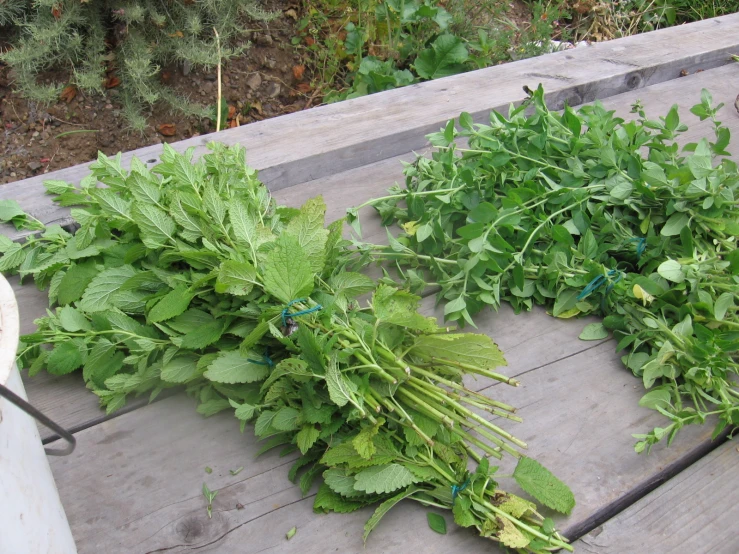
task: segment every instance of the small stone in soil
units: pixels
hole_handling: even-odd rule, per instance
[[[277,97],[280,93],[281,89],[280,85],[274,82],[270,82],[267,88],[266,94],[270,97],[273,98]]]
[[[206,74],[203,78],[207,81],[215,81],[216,79],[216,75],[214,74]]]
[[[251,75],[246,79],[246,84],[250,89],[255,90],[259,88],[262,83],[262,79],[260,73],[255,73]]]
[[[259,35],[256,40],[257,44],[264,47],[269,47],[273,45],[273,41],[272,37],[268,34],[263,34],[265,35]]]
[[[27,167],[32,171],[36,171],[42,167],[42,164],[37,161],[32,161],[27,163]]]

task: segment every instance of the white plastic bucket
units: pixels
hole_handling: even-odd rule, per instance
[[[76,554],[76,548],[70,530],[34,419],[5,398],[0,397],[0,554]],[[8,282],[0,274],[0,383],[22,398],[27,398],[15,361],[19,332],[18,309],[12,289]]]

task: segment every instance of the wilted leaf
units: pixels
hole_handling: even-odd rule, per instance
[[[164,136],[174,136],[176,133],[176,128],[175,124],[168,123],[166,124],[162,124],[157,127],[157,131]]]
[[[68,104],[72,102],[72,100],[76,97],[77,93],[77,88],[73,85],[67,85],[62,91],[60,95],[61,100]]]

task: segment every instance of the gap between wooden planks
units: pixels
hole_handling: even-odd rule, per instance
[[[708,87],[712,92],[716,103],[722,102],[726,105],[719,113],[722,120],[735,131],[732,136],[739,137],[739,119],[733,109],[733,99],[739,89],[739,64],[733,64],[601,100],[608,109],[614,109],[624,117],[630,117],[630,107],[637,98],[641,100],[649,116],[655,118],[666,113],[672,103],[679,104],[681,120],[689,123],[689,131],[682,136],[683,144],[711,134],[710,121],[701,122],[687,110],[699,101],[701,88]],[[278,202],[297,207],[313,196],[322,194],[327,203],[327,222],[344,216],[346,208],[385,194],[387,188],[396,182],[403,183],[402,162],[415,159],[411,153],[277,191],[274,195]],[[85,389],[78,375],[56,376],[42,374],[26,381],[27,392],[33,404],[63,425],[75,431],[94,425],[107,418],[98,406],[97,398]],[[21,312],[22,332],[32,332],[32,320],[43,315],[47,301],[45,295],[29,285],[22,287],[14,287]],[[371,242],[386,243],[385,231],[373,210],[365,209],[361,214],[364,239]],[[115,413],[111,418],[147,403],[146,397],[130,400],[125,410]],[[47,428],[40,428],[42,438],[47,441],[55,437]],[[570,352],[577,352],[583,344],[577,343],[570,346]],[[738,138],[728,148],[736,154]],[[548,322],[541,320],[541,329],[546,330]]]
[[[396,156],[425,146],[425,134],[438,130],[447,120],[466,110],[478,120],[484,120],[491,109],[504,109],[524,98],[523,84],[533,88],[542,82],[552,106],[558,108],[565,102],[576,105],[674,79],[684,70],[691,73],[698,69],[711,69],[731,62],[729,55],[739,51],[739,13],[506,64],[321,107],[175,143],[172,147],[181,151],[193,146],[196,155],[203,155],[207,142],[216,140],[229,144],[240,143],[247,148],[249,160],[273,191]],[[69,221],[69,211],[41,198],[44,179],[56,179],[77,182],[87,173],[86,164],[2,186],[0,198],[14,198],[27,211],[45,223],[65,223]],[[157,162],[162,146],[155,145],[123,154],[125,166],[135,154],[144,162]],[[9,237],[19,235],[10,227],[0,228]]]

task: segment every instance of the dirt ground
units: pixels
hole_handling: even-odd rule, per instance
[[[99,150],[107,154],[113,154],[163,142],[173,142],[214,131],[217,123],[195,117],[185,117],[162,110],[154,110],[148,114],[148,128],[142,133],[131,131],[121,113],[121,101],[116,87],[108,88],[103,95],[86,96],[80,91],[68,103],[62,100],[51,106],[39,107],[13,92],[11,70],[0,62],[0,183],[7,183],[93,160]],[[301,63],[299,57],[289,40],[296,34],[297,9],[288,2],[276,2],[282,16],[270,22],[251,25],[262,29],[250,33],[244,38],[253,44],[244,55],[223,66],[222,93],[230,108],[229,126],[240,125],[303,109],[321,101],[312,96],[305,74],[299,81],[293,68]],[[193,71],[188,74],[181,66],[162,71],[162,79],[194,102],[207,106],[214,105],[217,100],[216,72]]]

